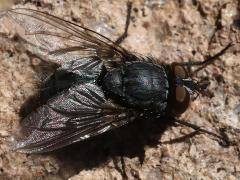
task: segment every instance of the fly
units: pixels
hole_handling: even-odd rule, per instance
[[[130,52],[119,45],[127,35],[132,4],[129,2],[127,19],[124,34],[114,42],[108,38],[100,34],[89,29],[46,13],[31,9],[19,8],[6,11],[0,15],[1,18],[5,17],[11,19],[23,28],[25,32],[24,39],[31,44],[32,48],[47,61],[57,64],[59,68],[43,83],[40,92],[40,98],[46,99],[46,103],[42,105],[35,111],[31,113],[22,120],[21,124],[24,135],[16,142],[16,149],[23,152],[31,153],[51,151],[98,135],[127,124],[141,117],[158,119],[163,116],[176,123],[190,127],[200,132],[206,133],[219,139],[227,141],[227,139],[218,134],[209,131],[187,122],[178,119],[176,118],[186,111],[191,101],[195,97],[202,93],[206,87],[206,82],[202,81],[197,81],[193,79],[194,75],[200,70],[210,64],[232,46],[231,42],[222,51],[204,61],[166,64],[162,63],[158,63],[156,59],[144,56],[140,56]],[[198,67],[195,71],[191,71],[191,67]]]

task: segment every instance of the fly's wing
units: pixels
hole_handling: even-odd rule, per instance
[[[101,89],[97,86],[93,84],[80,84],[72,87],[65,92],[51,99],[44,105],[39,108],[24,119],[21,124],[23,134],[21,138],[17,139],[16,148],[20,151],[29,153],[44,152],[51,151],[88,138],[101,134],[114,128],[119,127],[135,119],[137,113],[132,110],[117,106],[107,101]]]
[[[0,18],[5,17],[12,18],[20,27],[17,29],[22,29],[24,32],[23,39],[27,41],[31,48],[34,52],[47,60],[57,63],[61,65],[67,61],[73,61],[88,57],[97,56],[110,66],[112,61],[115,65],[122,62],[128,54],[126,50],[122,48],[109,39],[98,33],[86,28],[73,23],[45,13],[36,10],[20,8],[9,10],[0,14]]]

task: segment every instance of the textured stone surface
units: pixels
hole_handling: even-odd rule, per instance
[[[221,128],[225,128],[225,132],[236,144],[226,148],[222,147],[210,136],[203,134],[170,143],[168,141],[192,132],[192,130],[186,127],[163,126],[161,122],[144,126],[133,124],[116,131],[88,141],[71,146],[55,152],[38,155],[26,155],[11,150],[11,135],[15,130],[20,119],[19,112],[21,106],[28,98],[36,92],[40,79],[46,75],[47,71],[38,59],[29,55],[14,38],[14,30],[8,22],[1,22],[0,29],[1,33],[0,46],[0,165],[0,179],[65,179],[69,178],[73,180],[84,179],[123,179],[126,175],[129,179],[240,179],[240,81],[240,5],[238,0],[183,0],[179,1],[171,0],[134,0],[129,35],[122,45],[129,50],[146,55],[151,55],[166,63],[194,60],[201,60],[217,52],[231,41],[236,45],[212,65],[198,73],[198,78],[208,78],[210,82],[209,91],[210,97],[200,97],[194,101],[189,109],[181,118],[185,120],[212,130],[217,131]],[[14,2],[19,6],[39,9],[89,27],[115,40],[123,32],[126,13],[126,1],[101,0],[95,1],[81,0],[77,1],[71,0],[47,0],[37,1],[25,0],[24,3],[19,1],[8,1],[7,6],[14,7]],[[123,155],[125,166],[125,176],[121,161],[121,154]],[[0,1],[0,8],[7,7],[1,4],[6,1]],[[116,138],[116,132],[121,137]],[[120,138],[123,142],[117,143]]]

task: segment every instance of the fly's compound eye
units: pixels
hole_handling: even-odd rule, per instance
[[[181,103],[185,101],[187,94],[187,92],[185,88],[180,86],[177,86],[175,92],[175,97],[177,102]]]
[[[173,69],[175,76],[179,77],[183,79],[188,77],[188,74],[185,68],[179,65],[175,65],[174,64]]]
[[[176,86],[175,93],[175,94],[173,105],[172,113],[175,115],[179,115],[186,111],[187,107],[188,108],[190,101],[190,95],[186,88],[181,86]]]

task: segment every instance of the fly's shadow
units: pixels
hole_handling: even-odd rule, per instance
[[[80,142],[63,148],[55,151],[46,153],[47,154],[54,157],[60,161],[62,168],[66,169],[67,168],[73,170],[72,175],[82,170],[89,170],[100,166],[105,164],[112,159],[118,161],[118,158],[122,158],[126,157],[133,158],[137,157],[139,159],[139,163],[142,164],[145,158],[145,150],[144,150],[146,146],[152,147],[156,147],[159,145],[161,137],[164,131],[169,127],[174,126],[174,122],[169,120],[167,117],[159,119],[145,119],[141,118],[137,119],[131,123],[126,126],[121,127],[105,133]],[[22,117],[24,117],[36,109],[42,104],[47,100],[41,99],[39,95],[36,95],[31,97],[26,101],[22,107],[20,112]],[[179,139],[168,141],[170,142],[164,142],[169,144],[176,143],[185,141],[187,137],[184,137]],[[120,170],[124,178],[124,169],[116,167],[116,169]]]
[[[114,160],[121,161],[117,158],[122,158],[126,157],[133,158],[137,157],[139,159],[139,163],[142,164],[145,158],[145,152],[144,147],[148,146],[151,147],[157,147],[163,133],[168,127],[174,125],[163,118],[162,120],[152,119],[138,119],[127,126],[115,129],[114,130],[92,138],[86,141],[83,141],[64,148],[50,153],[52,155],[57,158],[61,162],[63,162],[62,167],[70,167],[70,169],[74,169],[76,173],[82,170],[90,170],[105,164],[110,160]],[[115,166],[116,170],[117,168],[123,176],[123,178],[125,173],[123,169]],[[174,143],[172,140],[168,143]]]
[[[21,106],[19,113],[19,115],[22,119],[28,115],[42,105],[45,104],[48,99],[46,98],[40,98],[41,84],[41,83],[45,81],[49,75],[53,73],[58,67],[55,63],[53,63],[47,62],[27,51],[28,56],[29,54],[30,60],[30,64],[33,70],[36,74],[38,78],[39,81],[37,85],[36,85],[38,90],[35,94],[29,97],[28,98]],[[37,59],[38,63],[36,64],[34,63],[35,59]]]
[[[126,126],[121,127],[97,136],[91,138],[85,141],[82,141],[52,152],[46,153],[49,155],[54,157],[60,161],[62,168],[66,169],[66,167],[74,171],[72,175],[82,170],[87,170],[95,168],[105,164],[112,159],[118,161],[118,158],[122,158],[126,157],[133,158],[137,157],[139,160],[139,164],[143,164],[145,157],[145,147],[157,147],[160,143],[161,135],[166,131],[168,127],[176,126],[175,122],[166,117],[160,118],[141,118],[137,119],[131,123]],[[29,98],[24,104],[21,109],[21,113],[22,117],[24,117],[35,110],[44,103],[48,99],[42,99],[38,94]],[[164,144],[172,144],[186,141],[189,138],[193,136],[199,132],[195,131],[187,136],[185,136],[168,141],[162,143]],[[125,177],[123,168],[116,167],[124,177]]]

